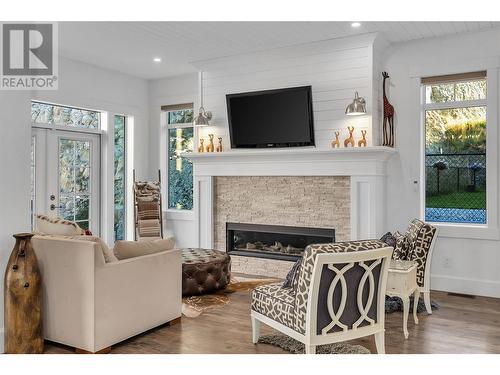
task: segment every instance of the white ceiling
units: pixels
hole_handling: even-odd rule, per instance
[[[62,56],[147,79],[151,79],[190,73],[195,71],[190,62],[274,48],[315,41],[381,31],[390,42],[396,42],[476,31],[488,28],[500,27],[500,22],[363,22],[360,28],[352,28],[349,22],[60,22],[59,27],[59,36],[60,52]],[[153,63],[153,57],[161,57],[162,63]]]

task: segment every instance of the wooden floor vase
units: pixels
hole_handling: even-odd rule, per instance
[[[43,352],[42,312],[42,289],[41,276],[36,257],[31,242],[32,233],[21,233],[13,235],[17,241],[11,254],[6,268],[4,284],[5,350],[6,354],[35,354]]]

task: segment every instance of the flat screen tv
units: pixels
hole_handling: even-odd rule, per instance
[[[256,148],[315,146],[311,86],[289,88],[226,95],[229,127],[232,148]]]

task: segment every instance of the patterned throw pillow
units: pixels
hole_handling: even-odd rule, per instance
[[[386,232],[388,233],[384,234],[380,240],[384,242],[389,246],[395,248],[396,246],[396,239],[391,232]]]
[[[70,236],[79,235],[84,235],[85,231],[75,222],[62,219],[54,218],[50,218],[44,215],[37,215],[36,220],[36,231],[39,233],[54,235]]]
[[[300,268],[301,263],[303,258],[299,258],[294,264],[291,269],[286,276],[285,280],[282,286],[284,288],[293,288],[295,291],[295,287],[297,283],[298,275],[298,271]]]
[[[397,231],[393,235],[396,241],[396,245],[394,248],[394,250],[392,258],[396,260],[407,260],[408,258],[410,247],[410,241],[409,237],[405,234],[404,235]]]

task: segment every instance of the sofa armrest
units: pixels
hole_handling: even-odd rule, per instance
[[[95,242],[82,241],[42,236],[35,236],[32,240],[33,246],[42,276],[43,304],[43,325],[44,337],[49,340],[84,349],[92,347],[94,331],[94,263],[101,258],[104,263],[101,250]]]
[[[174,319],[181,316],[182,296],[182,264],[181,251],[175,249],[95,266],[95,308],[96,344],[94,352]]]

